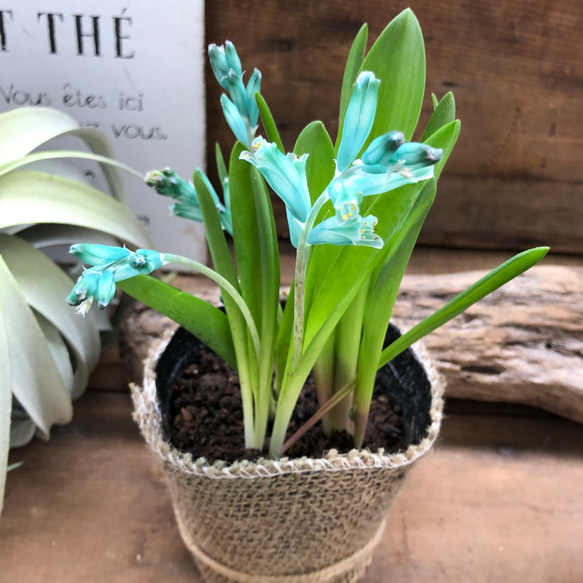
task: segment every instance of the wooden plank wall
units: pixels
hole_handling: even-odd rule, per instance
[[[550,244],[555,252],[583,254],[583,43],[579,40],[583,24],[583,2],[579,0],[480,0],[410,0],[406,2],[390,0],[216,0],[207,3],[207,41],[220,43],[228,38],[235,43],[249,74],[255,66],[263,72],[263,92],[275,116],[287,148],[291,149],[299,132],[310,120],[321,119],[334,137],[337,126],[338,98],[345,59],[351,42],[363,21],[369,23],[371,40],[376,38],[389,20],[408,5],[416,12],[425,36],[427,56],[427,93],[421,119],[423,124],[431,112],[430,95],[454,91],[463,128],[459,143],[440,182],[438,197],[420,237],[423,244],[476,248],[519,249],[536,244]],[[233,142],[221,114],[219,103],[220,90],[208,69],[208,152],[212,152],[216,140],[226,148]],[[209,170],[212,175],[214,163],[209,158]]]

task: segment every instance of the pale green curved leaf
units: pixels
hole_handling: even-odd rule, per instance
[[[101,156],[112,158],[114,153],[105,134],[94,128],[81,128],[76,120],[64,113],[50,108],[34,107],[36,108],[22,108],[13,110],[0,115],[0,164],[4,164],[22,157],[28,154],[35,149],[53,139],[67,136],[76,137],[84,141],[91,151]],[[115,198],[125,203],[122,178],[119,172],[108,164],[102,164],[101,166],[112,194]]]
[[[0,306],[9,343],[9,357],[11,369],[11,381],[12,393],[29,415],[41,433],[48,438],[51,426],[56,423],[68,423],[72,417],[72,409],[71,398],[63,384],[44,337],[14,278],[3,258],[0,257]]]
[[[74,375],[69,351],[58,329],[47,319],[39,313],[32,311],[35,317],[40,329],[44,336],[48,347],[64,385],[71,396],[74,384]]]
[[[130,174],[142,181],[143,181],[144,175],[131,167],[114,159],[88,152],[69,150],[60,150],[56,151],[52,151],[33,153],[0,166],[0,176],[29,164],[47,160],[68,159],[81,159],[96,162],[107,165],[113,166]]]
[[[8,341],[1,310],[0,313],[0,364],[0,396],[0,513],[2,512],[4,497],[6,474],[8,462],[8,455],[10,444],[10,423],[12,399],[10,384],[11,377]]]
[[[48,223],[71,224],[99,230],[121,238],[131,245],[141,247],[149,247],[149,237],[145,229],[137,220],[130,210],[98,190],[61,177],[33,171],[21,171],[8,174],[0,178],[0,228],[21,224]]]
[[[13,405],[10,426],[10,448],[16,448],[25,446],[35,437],[36,427],[30,417],[20,406],[17,401],[13,401]]]
[[[70,346],[76,350],[80,359],[90,371],[94,368],[99,358],[100,344],[98,331],[94,316],[90,311],[84,319],[75,314],[73,309],[65,303],[65,297],[70,291],[74,282],[56,265],[47,257],[28,243],[15,236],[8,236],[0,233],[0,252],[18,285],[23,296],[28,304],[47,319],[60,330]]]
[[[113,236],[105,234],[100,231],[74,225],[38,224],[18,231],[18,237],[28,242],[36,248],[41,249],[54,246],[71,245],[79,242],[117,246],[119,245],[119,240]]]

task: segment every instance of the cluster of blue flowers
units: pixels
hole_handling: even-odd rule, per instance
[[[376,217],[370,215],[361,217],[360,205],[364,197],[388,192],[403,185],[429,179],[433,176],[433,165],[441,159],[442,151],[420,143],[405,142],[405,136],[400,131],[391,131],[373,140],[358,158],[371,132],[375,117],[380,80],[371,72],[363,71],[357,78],[346,112],[336,163],[336,175],[324,191],[334,207],[335,215],[314,226],[306,235],[307,244],[361,245],[382,248],[384,241],[375,233]],[[271,188],[285,203],[292,245],[297,247],[300,235],[312,210],[306,175],[307,154],[299,157],[292,153],[283,154],[275,143],[270,143],[260,136],[255,138],[259,116],[254,94],[260,90],[261,74],[256,68],[245,88],[240,60],[233,44],[227,41],[224,46],[209,45],[209,55],[212,68],[219,83],[229,94],[221,97],[225,118],[236,138],[249,148],[240,157],[257,167]],[[171,209],[173,214],[201,222],[202,217],[194,188],[167,170],[148,174],[147,182],[160,193],[172,196],[177,202]],[[224,230],[232,233],[228,193],[228,178],[223,185],[225,203],[221,203],[212,186],[203,174],[203,178],[215,200]]]
[[[305,244],[359,245],[382,249],[384,242],[374,231],[378,220],[374,215],[360,216],[360,206],[364,197],[385,193],[406,184],[415,183],[433,177],[433,165],[441,159],[442,151],[420,143],[406,142],[402,132],[392,131],[373,139],[360,156],[374,124],[380,80],[371,72],[366,71],[359,74],[347,107],[336,162],[336,174],[320,197],[320,202],[331,201],[335,214],[313,226],[314,210],[309,193],[306,172],[307,155],[283,154],[276,144],[257,136],[258,112],[255,95],[260,91],[261,75],[256,68],[245,87],[241,63],[233,44],[227,40],[224,46],[209,45],[209,57],[213,71],[219,83],[228,93],[222,95],[221,102],[226,120],[236,138],[248,148],[240,157],[256,167],[273,190],[285,203],[292,244],[297,247],[303,232]],[[74,245],[70,252],[92,267],[84,272],[66,300],[84,315],[95,300],[100,308],[108,306],[115,292],[115,283],[139,274],[148,274],[164,264],[164,256],[156,251],[146,250],[132,251],[100,245]],[[162,195],[173,197],[175,203],[170,209],[172,214],[199,222],[203,219],[195,187],[181,178],[170,167],[160,171],[152,171],[146,177],[146,183]],[[223,203],[208,179],[202,171],[200,173],[216,205],[223,228],[232,235],[228,177],[223,180]]]
[[[240,142],[250,147],[257,129],[258,119],[258,109],[256,103],[255,94],[260,93],[261,85],[261,72],[255,68],[246,87],[243,82],[243,75],[241,63],[235,48],[231,41],[226,41],[225,46],[219,47],[212,43],[207,50],[212,69],[220,86],[228,92],[229,96],[224,93],[221,97],[221,103],[226,120],[233,133]]]
[[[441,159],[442,151],[420,143],[407,143],[402,132],[392,131],[373,140],[359,159],[357,156],[364,146],[372,128],[376,111],[378,92],[380,81],[370,72],[362,72],[358,77],[346,112],[342,135],[337,155],[335,176],[327,187],[325,193],[334,206],[335,216],[322,221],[307,233],[307,244],[361,245],[382,248],[384,241],[373,232],[378,219],[372,215],[361,217],[359,207],[364,197],[388,192],[403,185],[429,179],[433,176],[433,165]],[[307,154],[299,157],[292,153],[284,155],[275,144],[258,137],[253,141],[251,150],[242,153],[241,157],[258,168],[270,186],[285,203],[292,244],[297,247],[299,234],[304,227],[312,209],[306,174]]]
[[[173,198],[176,202],[170,208],[171,216],[177,216],[202,223],[203,219],[195,187],[190,183],[185,181],[170,168],[166,168],[162,170],[153,170],[146,175],[145,182],[159,194]],[[232,236],[232,224],[230,207],[228,176],[222,181],[224,204],[220,200],[214,188],[204,173],[200,173],[212,197],[218,211],[222,227]]]
[[[113,299],[115,292],[115,283],[128,279],[140,274],[149,274],[164,264],[164,256],[156,251],[152,250],[139,249],[133,252],[125,248],[93,244],[75,244],[70,249],[70,253],[93,267],[84,270],[71,292],[66,299],[69,304],[77,307],[77,313],[85,315],[95,301],[100,309],[104,309]]]

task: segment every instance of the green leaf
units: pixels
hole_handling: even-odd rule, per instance
[[[265,131],[267,140],[276,144],[281,152],[285,154],[286,153],[280,136],[277,127],[270,110],[265,100],[261,94],[257,93],[255,95],[256,102],[261,120]]]
[[[379,89],[377,111],[374,123],[365,147],[375,138],[389,131],[396,130],[402,131],[409,142],[413,134],[421,111],[425,86],[425,54],[422,32],[416,17],[409,8],[402,12],[388,25],[375,42],[368,53],[361,67],[360,71],[372,71],[381,82]],[[339,127],[339,137],[343,128]]]
[[[215,145],[215,153],[217,168],[218,173],[221,184],[224,182],[225,178],[228,178],[228,170],[226,167],[223,155],[219,144],[217,142]]]
[[[300,134],[294,147],[294,153],[298,156],[308,153],[308,158],[306,164],[306,175],[312,204],[316,201],[334,177],[336,167],[335,160],[335,150],[329,135],[321,121],[314,121],[304,128]]]
[[[140,275],[117,284],[117,286],[137,300],[149,306],[167,316],[185,328],[208,346],[231,366],[236,369],[236,361],[232,338],[227,317],[224,312],[201,299],[179,290],[150,276]]]
[[[268,273],[262,273],[261,257],[262,253],[259,230],[270,227],[259,224],[253,188],[251,181],[251,164],[240,159],[240,155],[246,148],[238,141],[232,151],[229,166],[229,188],[236,263],[239,277],[241,293],[245,302],[248,306],[259,329],[261,329],[262,285],[263,276],[268,277]]]
[[[345,67],[342,85],[339,110],[339,129],[343,126],[344,119],[349,99],[363,62],[365,54],[368,35],[368,25],[365,23],[360,29],[354,40],[349,53]]]
[[[10,428],[12,403],[11,378],[8,338],[1,309],[0,312],[0,361],[3,365],[0,365],[0,514],[1,514],[3,506],[6,477],[8,462],[8,456],[10,444]]]
[[[455,114],[456,110],[455,105],[455,99],[452,92],[448,92],[437,105],[425,129],[420,141],[424,143],[427,139],[444,126],[455,120]]]
[[[72,408],[70,395],[63,384],[44,337],[14,278],[3,258],[0,257],[0,308],[9,342],[9,355],[12,393],[32,419],[43,436],[48,438],[50,427],[56,423],[68,423],[72,417]]]
[[[284,307],[282,316],[279,327],[275,348],[275,374],[274,387],[277,394],[281,388],[283,377],[288,361],[291,357],[291,343],[293,335],[294,313],[294,286],[292,282],[287,300]]]
[[[121,238],[129,244],[138,247],[148,247],[149,237],[143,226],[139,223],[131,211],[113,199],[98,190],[64,178],[39,172],[29,171],[21,171],[8,174],[0,178],[0,228],[37,223],[71,224],[99,230]]]
[[[414,206],[402,227],[391,242],[384,264],[372,286],[367,299],[363,321],[362,337],[358,358],[358,379],[354,401],[356,408],[354,438],[356,447],[360,447],[362,443],[376,376],[376,364],[379,359],[394,304],[403,276],[423,223],[435,198],[436,190],[436,180],[426,182]]]
[[[332,259],[325,274],[321,276],[309,269],[310,278],[317,278],[318,282],[314,289],[306,321],[304,341],[306,346],[333,313],[336,320],[341,316],[335,313],[343,306],[345,310],[348,304],[344,300],[355,296],[359,287],[383,257],[383,252],[376,249],[355,246],[337,247],[325,245],[321,247],[335,247],[330,250],[324,250],[323,254]],[[424,184],[417,182],[378,196],[366,211],[378,218],[377,233],[386,243],[399,230],[409,214]],[[314,257],[317,248],[315,248],[310,263]],[[323,262],[319,262],[317,266],[322,267]]]
[[[199,199],[199,202],[203,216],[206,236],[215,270],[218,273],[226,279],[239,291],[240,291],[234,264],[229,250],[225,235],[220,222],[220,218],[214,201],[204,181],[201,176],[201,171],[198,170],[193,173],[193,183]]]
[[[515,256],[496,268],[449,302],[439,310],[416,325],[385,349],[381,354],[378,366],[380,368],[418,340],[444,324],[464,311],[473,304],[530,268],[543,258],[548,251],[549,247],[538,247],[523,252]]]

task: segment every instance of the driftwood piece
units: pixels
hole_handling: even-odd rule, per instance
[[[443,327],[426,337],[423,342],[439,369],[447,378],[446,395],[457,398],[518,403],[535,406],[583,423],[583,269],[554,266],[538,266],[481,301]],[[417,275],[404,278],[394,315],[408,328],[433,312],[479,278],[484,272],[426,276]]]
[[[423,342],[441,372],[447,379],[447,395],[458,398],[527,404],[535,406],[583,423],[583,267],[538,266],[471,307],[468,311],[426,337]],[[442,275],[412,275],[405,276],[393,315],[405,328],[409,328],[439,308],[482,276],[484,271]],[[145,358],[150,341],[176,324],[138,303],[122,327],[122,358],[129,364],[132,380],[141,380],[141,361]],[[184,278],[183,287],[208,300],[218,302],[218,292],[200,285],[200,280]]]

